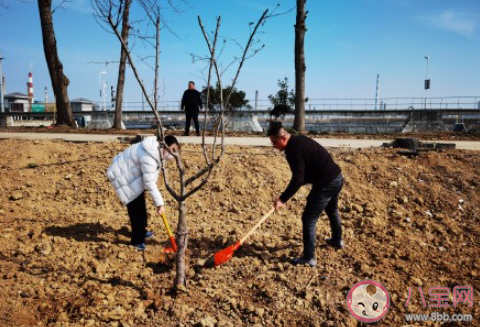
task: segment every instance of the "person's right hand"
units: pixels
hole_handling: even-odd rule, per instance
[[[157,213],[160,215],[162,215],[165,211],[163,204],[162,206],[158,206],[157,209]]]
[[[272,206],[276,211],[280,209],[284,204],[281,200],[280,198],[276,198],[274,201]]]

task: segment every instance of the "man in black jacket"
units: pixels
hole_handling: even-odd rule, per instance
[[[186,123],[184,136],[189,136],[190,124],[192,117],[193,119],[197,135],[200,136],[199,125],[198,119],[199,111],[203,105],[200,94],[195,88],[195,84],[192,80],[188,84],[188,89],[184,93],[182,99],[181,106],[181,110],[185,110],[186,118]]]
[[[298,190],[303,184],[312,184],[312,188],[307,198],[307,202],[302,217],[304,252],[302,257],[293,259],[293,264],[307,264],[313,267],[316,266],[315,254],[316,224],[321,213],[325,210],[330,222],[332,237],[325,240],[328,245],[338,248],[343,248],[342,233],[340,218],[338,210],[338,202],[339,194],[343,184],[343,180],[340,167],[334,161],[326,149],[312,139],[305,136],[297,136],[289,134],[281,124],[276,123],[271,126],[268,134],[274,147],[281,151],[285,151],[286,158],[292,171],[292,177],[290,183],[282,194],[274,200],[273,207],[277,210],[281,208]]]

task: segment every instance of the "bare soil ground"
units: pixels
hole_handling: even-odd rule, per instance
[[[323,239],[329,236],[328,220],[323,214],[317,226],[317,268],[290,265],[289,258],[301,254],[301,214],[309,187],[303,187],[281,212],[274,214],[227,264],[213,269],[203,269],[196,264],[241,237],[270,207],[273,197],[282,191],[291,176],[285,159],[270,148],[227,147],[227,154],[205,188],[190,199],[187,205],[190,235],[189,254],[189,293],[176,296],[171,292],[174,274],[174,260],[161,252],[167,238],[160,217],[156,216],[149,198],[149,224],[156,237],[148,241],[145,256],[128,246],[130,232],[127,213],[117,199],[104,174],[113,157],[128,145],[117,143],[78,144],[56,141],[2,140],[0,147],[0,326],[349,326],[360,326],[346,308],[346,293],[355,283],[363,279],[376,279],[388,289],[392,300],[390,310],[378,326],[407,326],[404,313],[430,313],[436,311],[471,314],[477,327],[480,314],[479,246],[480,222],[480,157],[478,152],[453,150],[423,153],[418,158],[404,158],[391,149],[348,150],[336,149],[331,151],[343,170],[346,181],[340,202],[346,246],[342,251],[324,247]],[[428,298],[428,288],[435,286],[453,287],[459,285],[472,285],[477,301],[472,309],[462,305],[441,310],[422,306],[418,290],[420,285]],[[199,147],[184,146],[183,153],[189,173],[196,171],[203,163]],[[163,190],[167,203],[167,215],[174,230],[176,220],[176,202]],[[409,287],[413,287],[413,298],[408,308],[404,307]]]
[[[374,134],[326,133],[319,133],[311,136],[319,138],[333,138],[356,139],[390,139],[408,137],[415,137],[424,140],[451,140],[449,141],[462,140],[470,141],[480,140],[480,132],[433,132],[429,133],[383,134]],[[42,127],[10,127],[8,128],[0,128],[0,133],[18,133],[23,132],[30,133],[34,132],[43,133],[67,133],[90,134],[114,134],[127,135],[150,134],[156,134],[156,130],[152,129],[128,130],[94,129],[85,129],[83,128],[73,129],[65,127],[56,127],[52,128]],[[227,132],[226,136],[233,136],[254,137],[265,136],[265,133],[251,132]],[[179,136],[183,134],[183,130],[169,131],[169,133]],[[192,131],[189,135],[195,135]],[[207,136],[212,133],[207,132]]]

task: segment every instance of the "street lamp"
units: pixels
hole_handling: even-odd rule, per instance
[[[105,93],[104,87],[105,85],[106,84],[102,83],[102,75],[104,75],[108,73],[105,71],[103,71],[99,73],[99,79],[100,97],[100,103],[104,102],[104,111],[105,109]]]
[[[430,80],[428,74],[429,76],[429,56],[425,56],[424,58],[426,59],[426,74],[424,86],[425,90],[425,110],[427,106],[427,101],[428,91],[430,88]]]
[[[4,90],[3,80],[3,76],[1,66],[2,60],[6,59],[5,58],[0,56],[0,112],[4,112],[5,111],[4,102],[4,95],[3,88]]]

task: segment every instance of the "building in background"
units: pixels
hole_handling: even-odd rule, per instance
[[[9,112],[28,112],[30,107],[29,96],[25,94],[18,92],[14,92],[12,93],[6,94],[4,97],[5,102],[5,106]]]
[[[83,114],[81,115],[77,113],[91,112],[94,111],[94,102],[84,98],[77,98],[72,100],[71,99],[70,105],[71,103],[71,109],[75,120],[76,120],[79,127],[87,127],[89,123],[92,119],[92,116]]]

